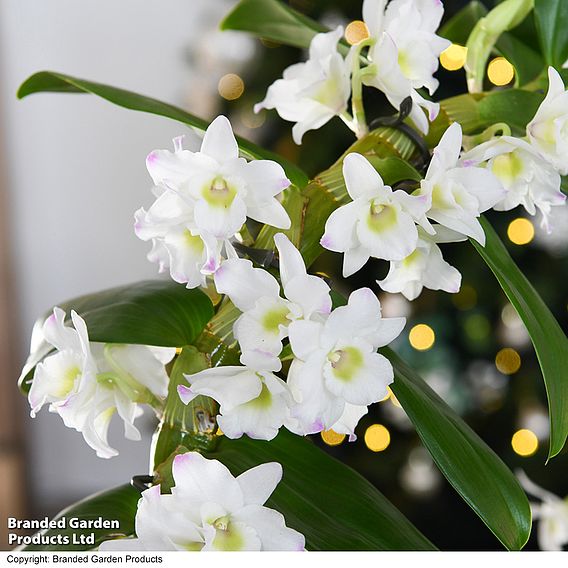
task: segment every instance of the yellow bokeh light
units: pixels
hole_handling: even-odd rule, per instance
[[[336,432],[332,430],[325,431],[321,432],[321,438],[327,445],[332,446],[336,446],[341,444],[344,440],[346,436],[345,434],[341,434]]]
[[[515,373],[521,368],[521,359],[519,353],[515,350],[511,348],[503,348],[497,354],[495,360],[495,365],[500,372],[506,375],[510,375]]]
[[[346,28],[345,33],[345,38],[347,42],[351,45],[355,45],[369,38],[370,34],[367,26],[364,21],[359,20],[355,20],[350,23]]]
[[[533,431],[526,429],[521,429],[514,433],[511,443],[514,452],[523,457],[528,457],[534,454],[538,448],[538,438]]]
[[[446,69],[450,71],[455,71],[461,69],[465,64],[467,56],[467,47],[457,44],[452,44],[440,54],[440,64]]]
[[[507,232],[508,237],[511,242],[518,245],[525,245],[529,243],[533,240],[535,233],[534,225],[529,219],[523,218],[517,218],[509,224]]]
[[[425,324],[418,324],[411,329],[409,335],[409,341],[413,348],[420,351],[424,351],[430,349],[434,345],[435,339],[435,334],[432,328]]]
[[[241,77],[235,74],[232,73],[222,76],[218,84],[218,91],[222,98],[230,101],[238,99],[243,93],[245,89],[244,83]]]
[[[490,82],[497,86],[503,86],[509,84],[513,79],[515,74],[514,67],[503,57],[497,57],[490,62],[487,72]]]
[[[380,452],[385,450],[390,445],[390,432],[383,424],[373,424],[367,428],[364,437],[365,443],[368,449],[374,452]]]

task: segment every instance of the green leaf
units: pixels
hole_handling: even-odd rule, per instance
[[[114,288],[109,290],[83,296],[60,304],[70,321],[70,311],[74,310],[85,319],[88,328],[90,340],[94,342],[150,345],[154,346],[177,347],[192,343],[200,334],[213,315],[212,301],[200,290],[187,290],[183,285],[168,281],[145,281],[136,284]],[[19,386],[26,393],[29,389],[29,382],[36,364],[42,360],[52,348],[48,343],[42,342],[29,356],[20,377]],[[41,325],[49,313],[35,324]]]
[[[443,25],[438,32],[438,35],[458,44],[465,46],[468,38],[472,30],[480,19],[487,14],[487,9],[479,0],[474,0],[470,2]]]
[[[543,54],[547,63],[559,69],[568,59],[568,3],[564,0],[535,0],[535,18]]]
[[[221,30],[234,30],[248,32],[267,40],[302,48],[308,48],[312,39],[317,33],[328,31],[328,29],[279,1],[275,0],[241,0],[237,5],[226,17],[221,24]]]
[[[31,94],[41,92],[90,93],[98,96],[116,105],[129,109],[144,112],[169,118],[203,131],[210,125],[205,121],[179,108],[164,102],[122,89],[73,77],[56,72],[42,71],[31,76],[20,86],[17,95],[20,99]],[[308,181],[306,174],[293,163],[238,136],[237,140],[242,155],[249,159],[268,159],[276,161],[282,165],[291,181],[300,188],[306,185]]]
[[[503,33],[495,45],[498,52],[508,60],[512,64],[515,69],[515,85],[518,87],[525,85],[538,77],[542,72],[544,68],[544,61],[541,55],[524,42],[519,39],[511,33]]]
[[[327,454],[308,440],[282,430],[277,438],[269,442],[257,441],[244,437],[238,440],[221,439],[217,451],[206,457],[220,459],[235,475],[260,464],[273,461],[281,463],[283,467],[283,478],[266,505],[283,513],[287,525],[305,534],[307,550],[435,550],[434,545],[423,535],[371,484],[355,471]]]
[[[41,535],[56,539],[58,535],[69,538],[69,544],[56,544],[40,545],[31,544],[23,548],[24,551],[81,551],[95,549],[105,540],[134,535],[135,531],[134,522],[140,493],[130,485],[124,485],[116,488],[93,495],[61,511],[53,520],[66,519],[66,527],[41,531]],[[119,522],[120,528],[102,529],[75,529],[68,526],[71,518],[87,521],[94,521],[100,517],[110,520],[115,520]],[[80,535],[89,536],[92,532],[94,536],[94,543],[88,544],[73,543],[73,535]]]
[[[489,222],[482,218],[482,223],[486,237],[486,246],[484,247],[472,240],[474,246],[495,275],[505,293],[525,325],[533,343],[542,371],[548,399],[550,419],[550,438],[549,459],[557,455],[564,447],[568,434],[568,381],[566,381],[566,371],[568,367],[568,339],[558,323],[540,296],[515,263],[501,240]]]
[[[451,123],[460,122],[464,133],[469,135],[480,132],[497,123],[505,122],[512,128],[512,135],[525,136],[526,126],[534,116],[544,97],[543,93],[535,92],[519,89],[508,89],[489,93],[469,94],[460,95],[440,101],[440,112],[437,118],[432,124],[428,135],[426,139],[429,147],[434,147],[439,141],[442,135]]]
[[[390,359],[395,371],[395,380],[391,388],[415,427],[422,441],[440,470],[452,486],[502,543],[510,550],[520,550],[527,542],[531,527],[531,512],[527,497],[513,474],[495,453],[479,437],[429,386],[390,349],[383,349],[382,353]]]

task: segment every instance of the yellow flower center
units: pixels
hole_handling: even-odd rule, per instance
[[[328,360],[331,364],[335,377],[346,382],[352,380],[363,365],[364,361],[363,355],[360,350],[354,347],[347,347],[331,352],[328,356]]]
[[[213,179],[211,183],[203,187],[202,194],[203,198],[211,205],[217,207],[226,208],[230,207],[237,193],[236,187],[228,183],[226,179],[221,176],[218,176]]]

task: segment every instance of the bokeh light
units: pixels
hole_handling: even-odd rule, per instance
[[[241,111],[240,115],[240,119],[242,123],[246,128],[251,129],[255,129],[261,127],[265,123],[266,117],[266,112],[253,113],[252,108],[247,107]]]
[[[477,303],[477,293],[475,289],[471,286],[467,284],[462,284],[460,291],[456,294],[453,294],[451,298],[454,305],[459,309],[463,311],[469,310],[473,308]]]
[[[465,64],[467,56],[467,47],[457,44],[452,44],[440,54],[440,62],[443,68],[450,71],[455,71],[461,69]]]
[[[338,433],[333,430],[329,430],[321,432],[321,438],[327,445],[331,446],[335,446],[339,445],[343,442],[347,435]]]
[[[347,42],[351,45],[355,45],[369,38],[369,30],[367,26],[363,21],[359,20],[355,20],[348,24],[345,30],[345,38]]]
[[[508,237],[511,242],[518,245],[525,245],[531,242],[535,235],[535,231],[533,223],[529,219],[523,218],[517,218],[509,224],[507,232]]]
[[[481,313],[474,313],[467,317],[464,322],[464,330],[469,339],[476,342],[483,342],[487,339],[491,331],[491,323],[485,315]]]
[[[385,450],[390,444],[391,439],[389,430],[383,424],[373,424],[367,428],[364,437],[365,443],[368,449],[374,452],[380,452]]]
[[[503,348],[497,354],[495,360],[495,365],[500,372],[506,375],[510,375],[515,373],[521,368],[521,358],[519,354],[515,349],[509,348]]]
[[[218,91],[221,97],[230,101],[240,98],[244,92],[245,88],[244,82],[240,76],[233,73],[229,73],[220,78],[218,85]]]
[[[425,324],[417,324],[410,330],[409,337],[409,341],[413,348],[420,351],[424,351],[429,349],[435,344],[435,332],[431,327]]]
[[[515,73],[514,68],[509,61],[508,61],[503,57],[497,57],[490,62],[487,71],[490,82],[497,86],[504,86],[509,84],[513,80]]]
[[[528,429],[519,429],[513,436],[511,442],[512,447],[515,453],[523,457],[528,457],[532,455],[537,451],[539,443],[538,444],[538,439],[535,433]]]

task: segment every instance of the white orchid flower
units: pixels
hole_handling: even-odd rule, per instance
[[[199,152],[193,152],[177,147],[174,153],[164,150],[153,151],[147,158],[147,168],[155,184],[173,190],[184,199],[193,210],[194,221],[197,228],[221,240],[231,238],[243,225],[247,217],[285,230],[290,227],[290,220],[285,210],[275,197],[291,184],[280,165],[270,160],[259,160],[248,162],[239,156],[239,149],[229,121],[225,116],[219,116],[211,123],[206,132]]]
[[[430,206],[430,199],[429,195],[412,196],[401,190],[393,191],[389,186],[385,186],[381,177],[364,156],[352,152],[344,159],[343,172],[348,193],[354,201],[335,210],[327,220],[324,234],[320,242],[325,249],[344,253],[343,275],[347,277],[361,269],[370,257],[388,260],[402,260],[415,250],[418,239],[418,233],[415,221],[423,218]]]
[[[189,289],[206,285],[206,276],[215,272],[221,263],[223,246],[224,242],[216,239],[208,233],[200,231],[193,222],[193,209],[176,193],[166,188],[149,210],[140,209],[135,214],[135,233],[141,240],[152,241],[152,248],[148,256],[148,260],[159,263],[159,271],[163,272],[168,268],[173,281],[186,284]]]
[[[337,45],[343,34],[343,27],[337,27],[334,31],[317,34],[311,41],[308,61],[290,66],[284,71],[283,78],[278,80],[269,87],[265,99],[255,106],[255,112],[265,109],[275,109],[283,120],[296,123],[293,128],[293,138],[296,144],[301,144],[303,136],[307,131],[320,128],[330,120],[346,111],[351,92],[350,77],[351,73],[350,64],[337,52]]]
[[[147,157],[147,168],[156,186],[154,190],[157,199],[148,211],[141,209],[135,213],[135,230],[138,237],[153,244],[149,259],[159,263],[161,271],[168,267],[173,279],[193,288],[204,284],[206,275],[213,274],[225,257],[234,256],[230,241],[249,217],[263,223],[285,229],[290,228],[290,219],[277,197],[290,183],[280,165],[270,160],[247,161],[239,156],[238,145],[227,117],[219,116],[208,126],[199,152],[183,150],[180,137],[174,140],[175,151],[155,150]]]
[[[239,438],[244,434],[255,439],[271,440],[276,437],[280,428],[290,420],[290,407],[292,400],[287,384],[272,373],[282,368],[278,358],[259,351],[249,351],[240,357],[244,366],[225,366],[207,369],[192,375],[184,375],[191,386],[180,385],[177,390],[181,399],[186,405],[199,395],[209,396],[220,404],[220,415],[216,418],[220,428],[227,437],[233,439]]]
[[[307,319],[327,316],[331,310],[330,288],[322,279],[312,275],[308,275],[301,254],[284,234],[278,233],[274,238],[279,254],[280,273],[285,298],[280,297],[280,284],[268,271],[254,267],[250,261],[243,259],[231,259],[224,263],[217,271],[214,278],[217,291],[228,296],[237,308],[243,312],[234,325],[233,332],[240,345],[242,353],[246,353],[251,350],[259,350],[276,356],[282,351],[282,341],[288,334],[288,324],[297,319]]]
[[[357,421],[364,413],[363,408],[384,398],[387,392],[387,385],[393,381],[393,370],[389,360],[376,352],[378,348],[387,345],[399,335],[405,324],[405,318],[382,318],[380,302],[369,288],[364,288],[351,293],[347,305],[335,309],[324,323],[311,321],[295,321],[290,326],[290,342],[295,358],[289,370],[288,382],[296,403],[292,408],[292,418],[298,422],[289,429],[304,435],[331,429],[353,434]]]
[[[459,123],[453,123],[446,131],[434,151],[431,162],[420,188],[415,194],[428,196],[431,200],[431,207],[425,216],[448,228],[468,236],[485,246],[485,235],[479,220],[480,214],[493,207],[505,197],[506,191],[500,181],[487,169],[474,166],[467,162],[459,160],[462,143],[462,130]],[[423,218],[420,223],[431,234],[435,233],[433,229]]]
[[[526,492],[542,500],[541,503],[531,503],[531,507],[533,519],[539,522],[537,534],[538,542],[540,549],[546,551],[562,551],[568,543],[568,499],[562,499],[556,495],[540,487],[530,480],[523,471],[518,471],[517,476],[521,484]]]
[[[425,86],[432,95],[438,87],[438,81],[432,76],[438,69],[440,53],[452,43],[436,35],[444,10],[442,3],[438,0],[393,0],[387,5],[387,0],[365,0],[363,4],[363,18],[369,30],[370,35],[375,41],[369,51],[369,58],[372,64],[364,73],[363,80],[366,85],[372,86],[382,91],[393,106],[398,109],[403,100],[410,96],[414,103],[410,117],[420,131],[424,133],[428,133],[428,122],[435,119],[439,110],[439,105],[425,99],[416,91]],[[427,119],[420,107],[424,108],[428,114]]]
[[[416,250],[403,260],[399,261],[391,261],[389,271],[386,277],[377,283],[385,292],[396,293],[401,293],[410,301],[416,299],[421,293],[424,287],[433,290],[441,290],[451,293],[457,293],[461,285],[461,273],[444,260],[438,244],[443,243],[459,242],[467,239],[463,235],[439,225],[435,225],[435,235],[429,235],[423,229],[419,228],[419,237]]]
[[[235,478],[220,461],[207,459],[197,452],[189,452],[175,457],[172,468],[175,485],[169,494],[161,494],[159,484],[144,491],[139,502],[135,522],[136,538],[110,540],[103,543],[98,550],[105,551],[136,550],[229,551],[303,551],[305,546],[304,536],[285,525],[285,520],[281,513],[263,506],[282,478],[282,466],[275,462],[262,464],[246,471]]]
[[[548,68],[549,87],[547,95],[532,120],[527,126],[527,135],[531,143],[545,159],[549,161],[561,175],[568,175],[568,94],[560,74],[552,67]]]
[[[490,170],[501,183],[506,191],[505,198],[493,206],[495,210],[506,211],[522,205],[529,214],[535,215],[538,208],[542,216],[541,225],[549,234],[551,230],[549,218],[551,212],[551,208],[565,204],[566,196],[560,191],[561,179],[559,174],[550,163],[543,159],[535,148],[524,140],[509,136],[503,136],[481,144],[463,155],[462,162],[484,165]]]
[[[82,433],[87,444],[94,449],[99,457],[108,458],[118,454],[108,443],[107,432],[112,417],[116,411],[124,423],[125,435],[130,440],[140,440],[140,435],[133,422],[141,413],[138,403],[151,402],[154,397],[162,398],[167,395],[168,376],[163,366],[175,355],[175,349],[157,348],[138,345],[120,345],[95,343],[89,342],[88,333],[84,320],[75,312],[70,313],[74,328],[65,325],[65,312],[56,307],[43,326],[43,338],[58,350],[37,365],[28,397],[30,402],[32,418],[47,403],[51,412],[59,413],[67,427],[73,428]]]

